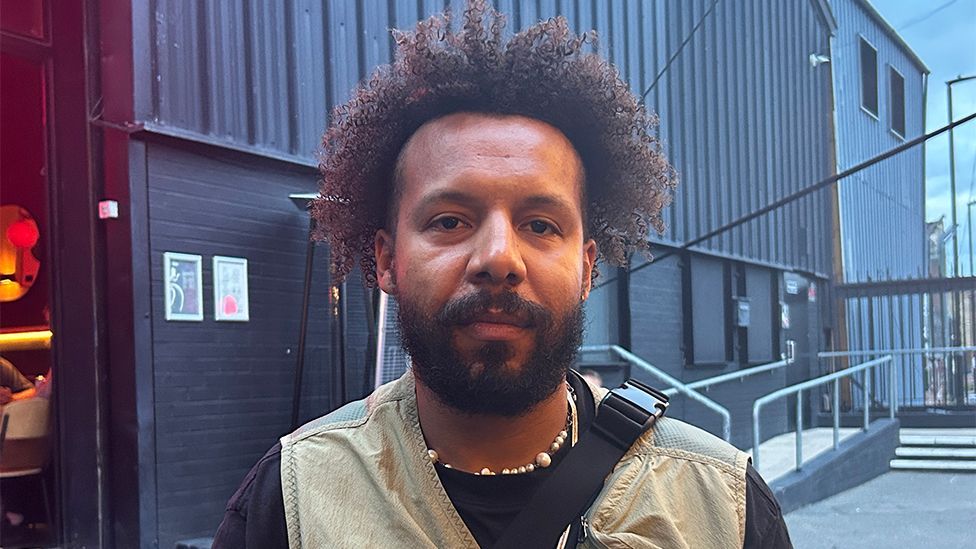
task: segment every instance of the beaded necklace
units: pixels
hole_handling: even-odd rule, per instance
[[[486,466],[473,474],[478,475],[493,475],[500,474],[505,475],[531,473],[537,469],[550,467],[553,457],[565,444],[569,437],[570,446],[574,445],[578,437],[576,398],[575,392],[571,386],[567,384],[567,397],[568,403],[567,422],[565,428],[558,433],[548,449],[537,454],[533,462],[515,467],[502,469],[499,474]],[[427,457],[434,464],[439,463],[446,468],[453,469],[451,465],[440,460],[440,456],[436,450],[428,448]]]

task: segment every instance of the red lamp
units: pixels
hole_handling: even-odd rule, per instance
[[[31,220],[21,219],[9,225],[6,234],[8,240],[15,246],[22,249],[29,249],[34,247],[38,240],[39,236],[39,232],[35,223]]]

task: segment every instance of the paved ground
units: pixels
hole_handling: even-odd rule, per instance
[[[976,548],[976,474],[962,474],[935,472],[912,472],[892,471],[862,485],[791,513],[785,517],[796,549],[845,548],[920,547],[926,549],[949,548]]]
[[[767,483],[793,471],[795,467],[795,432],[789,432],[772,438],[762,443],[760,449],[759,471]],[[802,455],[804,462],[808,461],[821,454],[833,449],[833,428],[804,429],[802,437]],[[863,431],[858,428],[840,428],[839,437],[841,441]],[[749,448],[747,452],[752,453]]]

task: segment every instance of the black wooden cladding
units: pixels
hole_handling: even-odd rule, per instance
[[[268,448],[289,429],[293,377],[295,368],[308,217],[287,198],[290,193],[313,191],[316,179],[313,173],[274,162],[197,147],[193,151],[150,142],[147,155],[153,319],[153,373],[155,408],[157,502],[159,547],[172,547],[177,539],[212,534],[220,521],[225,503],[247,471]],[[315,265],[302,408],[303,421],[320,415],[339,403],[330,397],[335,387],[329,361],[327,249],[319,245]],[[203,256],[203,322],[167,322],[163,316],[162,260],[167,250]],[[250,322],[215,322],[211,264],[214,254],[248,259]],[[364,310],[356,277],[349,284],[349,396],[360,396],[365,340]]]

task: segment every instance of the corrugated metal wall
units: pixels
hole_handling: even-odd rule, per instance
[[[889,32],[887,26],[864,0],[831,0],[838,26],[831,52],[834,75],[838,172],[924,133],[925,69]],[[839,184],[842,251],[845,283],[925,277],[927,256],[925,225],[924,148],[918,146],[842,180]],[[885,300],[878,298],[869,305],[866,300],[848,299],[846,305],[849,349],[885,348],[920,348],[923,343],[922,322],[913,322],[911,311],[921,314],[920,296],[900,295]],[[877,50],[878,114],[877,118],[862,107],[860,44],[862,37]],[[905,136],[899,136],[891,131],[892,97],[889,81],[889,68],[897,70],[904,78]],[[902,392],[908,391],[910,383],[901,384]]]
[[[513,29],[561,13],[579,30],[598,29],[602,48],[639,95],[648,88],[701,19],[703,24],[647,96],[647,102],[661,117],[660,135],[684,182],[667,216],[669,227],[663,242],[681,243],[832,173],[829,148],[831,129],[829,67],[810,67],[808,55],[827,52],[829,32],[816,2],[629,0],[497,0]],[[147,16],[152,48],[135,56],[150,64],[152,101],[136,102],[148,127],[311,164],[331,106],[344,101],[359,80],[392,56],[388,28],[412,26],[418,19],[441,10],[446,2],[426,0],[369,0],[201,2],[158,0]],[[705,248],[716,253],[823,274],[830,272],[830,245],[826,195],[818,193],[706,243]],[[447,1],[457,13],[465,2]]]
[[[862,0],[833,0],[832,4],[838,26],[831,53],[834,74],[835,106],[837,122],[837,163],[840,171],[901,144],[924,133],[924,84],[923,71],[873,16]],[[841,181],[840,195],[844,281],[849,282],[925,277],[926,255],[924,220],[924,154],[922,146],[918,146]],[[877,49],[878,118],[861,108],[861,65],[859,55],[859,43],[861,36]],[[905,78],[905,137],[900,137],[890,130],[892,103],[889,82],[889,66],[897,71]]]

